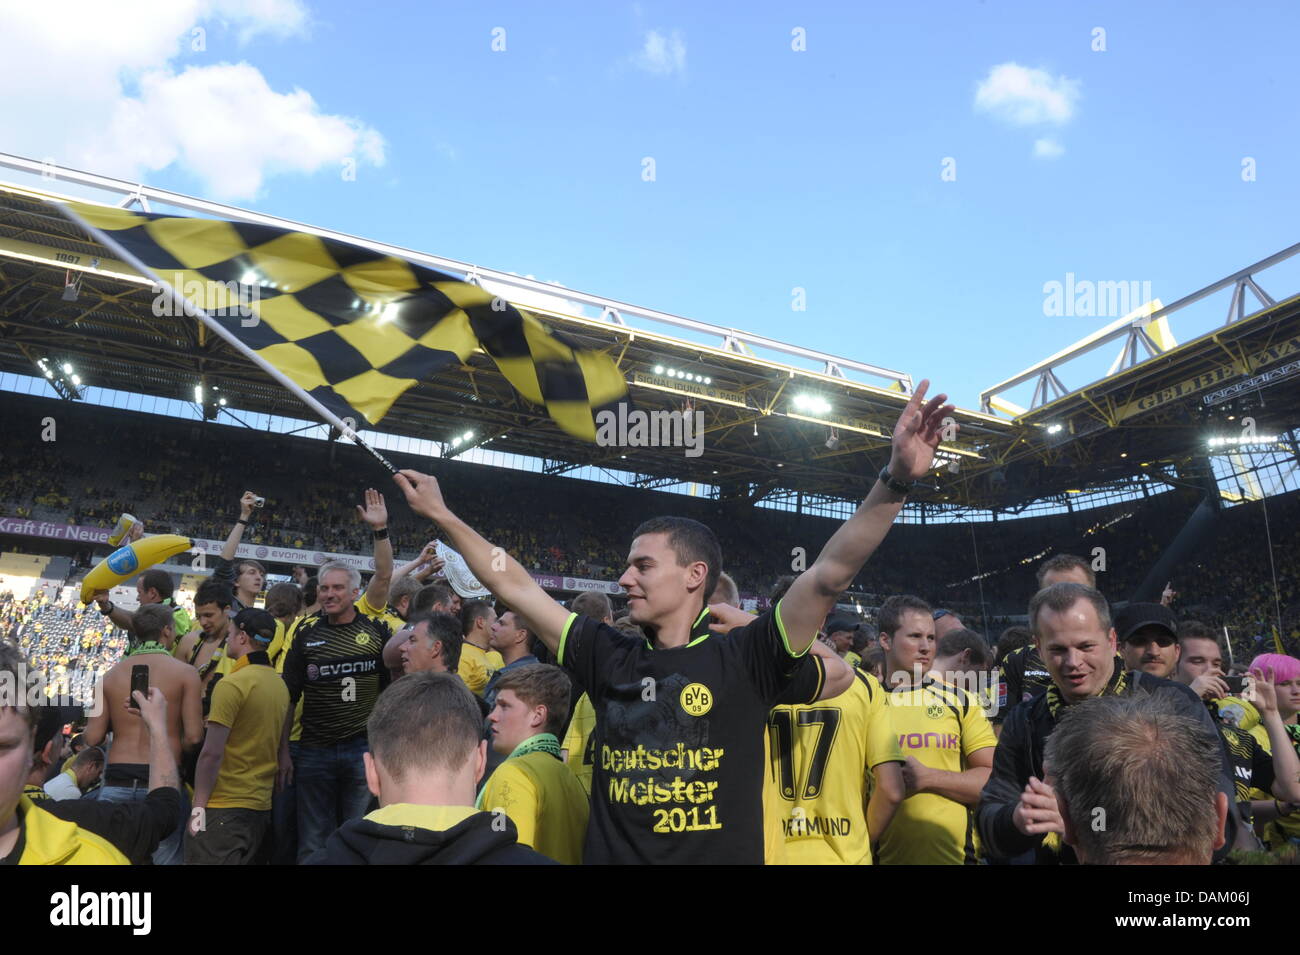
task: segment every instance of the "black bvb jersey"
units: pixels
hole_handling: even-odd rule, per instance
[[[989,718],[995,722],[1000,722],[1011,708],[1046,691],[1052,680],[1035,644],[1031,643],[1006,654],[998,670],[999,681],[996,713]]]
[[[561,637],[557,659],[587,689],[595,712],[591,813],[584,851],[585,864],[762,864],[764,857],[763,810],[764,740],[769,712],[778,702],[811,703],[821,692],[826,673],[818,657],[790,654],[779,617],[779,607],[724,635],[710,634],[707,610],[701,613],[685,646],[661,650],[589,617],[572,614]]]
[[[1255,789],[1271,794],[1275,778],[1272,758],[1251,733],[1220,723],[1218,729],[1223,738],[1234,772],[1235,798],[1242,815],[1248,824],[1253,823],[1253,811],[1251,803],[1251,791]]]
[[[292,702],[303,699],[301,744],[326,745],[346,741],[365,734],[367,721],[380,692],[388,684],[388,670],[382,660],[382,651],[393,631],[382,617],[363,614],[358,610],[354,619],[347,624],[331,624],[322,611],[298,623],[292,645],[286,658],[283,674]]]

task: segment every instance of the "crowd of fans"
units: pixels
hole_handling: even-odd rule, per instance
[[[102,590],[83,608],[67,597],[0,595],[0,672],[42,671],[61,704],[0,706],[6,732],[26,719],[33,744],[13,809],[0,778],[0,814],[42,837],[0,843],[0,860],[35,862],[61,832],[68,861],[95,863],[767,862],[914,864],[1211,863],[1264,851],[1291,859],[1300,845],[1300,661],[1295,655],[1297,497],[1271,500],[1268,553],[1261,509],[1235,508],[1219,518],[1232,537],[1188,562],[1157,601],[1128,601],[1196,500],[1177,491],[1150,502],[1032,521],[891,528],[911,481],[925,473],[944,408],[928,407],[895,443],[895,460],[847,525],[784,512],[737,511],[715,501],[671,499],[679,517],[656,517],[665,499],[623,488],[562,481],[446,463],[436,480],[407,469],[384,492],[357,488],[357,454],[306,442],[265,452],[260,437],[238,433],[205,451],[160,428],[98,432],[94,473],[73,467],[0,484],[7,509],[65,508],[71,521],[108,526],[127,509],[158,531],[225,541],[190,607],[163,570],[136,577],[139,610],[123,610]],[[268,587],[264,565],[234,556],[241,541],[374,554],[371,579],[335,561]],[[622,597],[585,593],[560,607],[534,583],[527,570],[621,579]],[[424,542],[435,535],[452,546],[484,588],[476,591]],[[764,793],[753,790],[765,726],[770,748]],[[1107,836],[1089,826],[1088,809],[1113,807]],[[93,694],[69,692],[69,674],[91,674]],[[654,653],[671,648],[676,672],[666,682]],[[745,592],[764,596],[756,616],[739,609]],[[982,554],[978,572],[963,548],[973,532]],[[859,613],[843,613],[846,592],[865,596]],[[1116,804],[1146,791],[1141,811]],[[1001,627],[1011,606],[1025,625]]]
[[[61,436],[82,450],[70,460],[36,435],[16,436],[0,461],[0,512],[110,529],[123,511],[144,519],[151,532],[173,532],[220,541],[227,531],[216,512],[230,488],[243,483],[247,461],[257,461],[259,492],[267,501],[246,543],[343,553],[366,553],[365,527],[336,506],[360,493],[357,479],[374,465],[355,447],[281,435],[272,443],[256,432],[126,416],[88,408],[70,407],[60,418]],[[681,514],[714,527],[742,594],[761,595],[775,578],[817,553],[839,524],[831,519],[768,508],[739,509],[714,501],[447,461],[439,464],[439,478],[469,522],[533,572],[615,580],[628,556],[619,542],[640,522],[664,511]],[[1119,503],[1077,513],[972,524],[901,525],[883,543],[877,558],[859,573],[848,591],[865,607],[924,583],[938,603],[981,621],[985,630],[999,629],[1009,616],[1024,614],[1022,595],[1032,584],[1033,568],[1049,550],[1089,555],[1114,599],[1129,599],[1198,503],[1196,491],[1173,490],[1147,500]],[[1210,544],[1173,575],[1172,588],[1199,620],[1228,630],[1235,648],[1247,653],[1281,620],[1281,636],[1286,642],[1300,635],[1300,494],[1270,499],[1272,551],[1265,548],[1263,505],[1256,503],[1225,510]],[[412,557],[427,537],[427,529],[403,509],[395,509],[391,529],[398,555]],[[422,462],[394,454],[398,466],[421,467]]]
[[[44,671],[48,677],[50,694],[61,693],[84,704],[90,702],[89,693],[95,683],[120,658],[127,648],[127,635],[97,613],[81,607],[72,599],[52,601],[45,592],[31,597],[18,598],[11,592],[0,593],[0,632],[4,638],[24,649],[30,665]]]

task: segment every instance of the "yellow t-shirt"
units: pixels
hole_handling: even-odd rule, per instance
[[[886,693],[874,677],[855,669],[853,685],[837,698],[804,705],[777,706],[770,713],[768,727],[768,768],[764,786],[765,864],[868,864],[872,862],[866,816],[870,769],[883,763],[903,761],[885,702]]]
[[[492,674],[504,667],[504,660],[498,652],[490,650],[486,651],[468,642],[463,643],[458,671],[460,676],[473,693],[481,697]]]
[[[580,865],[589,814],[589,798],[568,766],[548,752],[533,752],[508,759],[495,770],[482,791],[477,805],[485,811],[503,810],[518,829],[518,841],[563,864]]]
[[[583,693],[577,701],[563,745],[567,764],[589,797],[592,783],[594,751],[594,736],[596,716],[588,694]]]
[[[914,756],[926,767],[955,772],[969,769],[968,757],[974,752],[997,745],[996,737],[978,699],[963,689],[927,678],[921,687],[886,693],[886,703],[902,754]],[[904,800],[879,843],[879,863],[889,865],[970,864],[977,862],[972,808],[937,794],[919,793]]]
[[[230,731],[217,780],[207,806],[216,809],[235,808],[271,810],[282,728],[289,701],[289,692],[281,676],[270,666],[245,663],[215,686],[208,722],[228,727]]]
[[[406,625],[406,621],[391,611],[388,607],[376,607],[369,602],[364,591],[356,603],[356,609],[361,613],[373,617],[377,617],[388,623],[394,634]]]

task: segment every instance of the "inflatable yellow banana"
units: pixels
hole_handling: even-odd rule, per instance
[[[81,590],[81,602],[89,604],[95,591],[108,590],[142,570],[146,569],[178,553],[192,549],[194,544],[191,539],[178,535],[167,534],[149,536],[117,549],[96,565],[84,578]]]

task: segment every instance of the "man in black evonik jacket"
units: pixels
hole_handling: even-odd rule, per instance
[[[1043,764],[1046,743],[1065,707],[1094,697],[1150,695],[1164,697],[1171,708],[1210,729],[1221,748],[1219,788],[1228,798],[1230,809],[1225,825],[1226,845],[1215,854],[1217,862],[1233,845],[1242,826],[1235,807],[1232,765],[1208,710],[1188,687],[1136,671],[1125,671],[1116,657],[1116,637],[1106,599],[1094,589],[1077,583],[1058,583],[1042,589],[1030,602],[1029,621],[1039,651],[1053,681],[1045,693],[1014,707],[1007,716],[996,748],[992,773],[981,794],[975,820],[985,852],[996,858],[1010,858],[1035,849],[1038,864],[1077,861],[1072,849],[1059,842],[1064,830],[1054,792],[1045,775]]]

